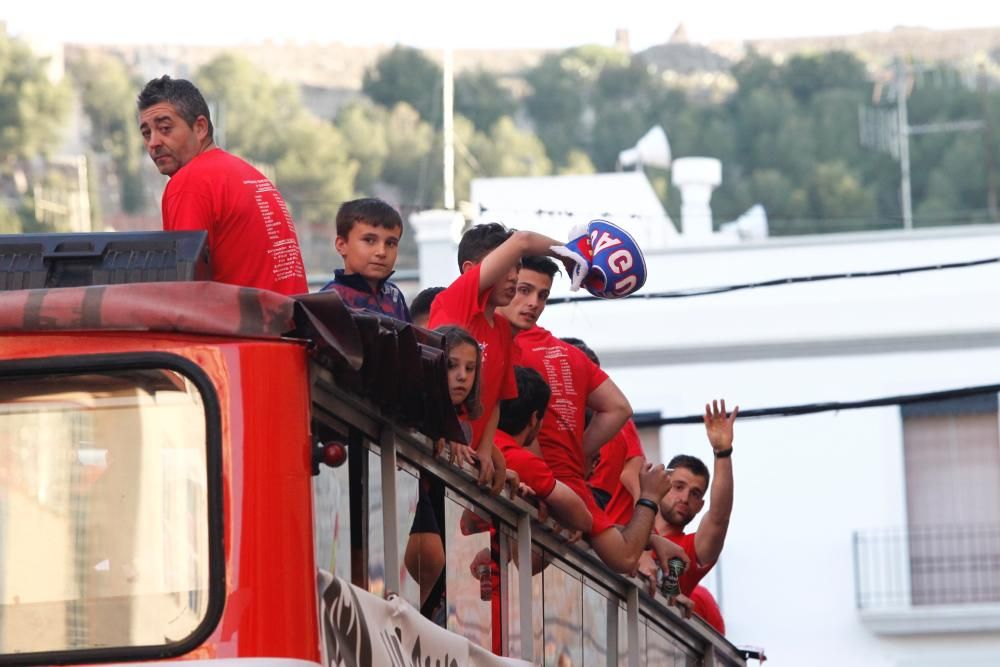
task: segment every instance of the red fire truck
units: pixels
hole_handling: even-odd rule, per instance
[[[433,332],[347,309],[333,292],[296,297],[208,282],[202,235],[154,233],[0,237],[0,665],[130,663],[193,659],[216,665],[460,665],[513,663],[490,650],[543,665],[745,665],[746,655],[697,619],[687,620],[641,590],[635,581],[612,574],[586,549],[564,544],[524,501],[482,495],[471,476],[432,457],[430,443],[440,437],[461,439],[461,429],[448,400],[441,340]],[[447,619],[438,626],[415,611],[414,584],[400,563],[421,472],[436,475],[445,483],[448,522],[470,510],[491,523],[493,536],[447,531]],[[492,544],[489,554],[498,593],[485,600],[469,563]],[[516,567],[535,552],[549,565],[540,574]]]

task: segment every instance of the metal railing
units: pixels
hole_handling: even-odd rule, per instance
[[[1000,603],[1000,525],[970,525],[930,526],[860,531],[854,534],[854,552],[856,603],[859,610],[893,610],[920,606]]]
[[[746,665],[744,654],[697,617],[686,621],[676,609],[667,607],[662,599],[650,597],[639,581],[610,571],[590,550],[561,541],[539,518],[534,508],[523,500],[484,494],[470,476],[432,456],[430,445],[424,436],[400,428],[365,403],[338,388],[329,370],[313,367],[313,413],[320,426],[342,434],[350,433],[348,449],[358,464],[342,477],[353,486],[350,513],[352,539],[362,540],[352,546],[352,562],[342,568],[352,573],[353,583],[370,588],[368,563],[379,561],[377,570],[384,578],[384,590],[399,591],[407,585],[400,580],[401,558],[399,539],[407,504],[396,497],[399,489],[411,496],[409,477],[424,470],[444,482],[453,511],[472,510],[492,521],[499,558],[499,613],[486,611],[487,618],[502,619],[502,628],[487,628],[494,635],[501,632],[501,653],[544,664],[560,660],[551,654],[556,645],[569,654],[570,663],[606,667],[641,667],[647,665]],[[468,567],[451,567],[452,556],[463,547],[460,534],[448,546],[448,628],[475,641],[497,643],[496,637],[483,639],[484,624],[472,614],[455,612],[456,599],[469,578]],[[543,554],[548,568],[533,575],[531,567],[516,567],[532,561],[533,552]],[[358,483],[376,477],[380,483],[375,496],[369,495],[371,483],[358,496]],[[448,520],[447,537],[459,532]],[[375,551],[381,541],[381,553],[363,553],[370,548]]]

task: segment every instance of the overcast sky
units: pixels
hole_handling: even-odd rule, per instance
[[[160,4],[105,0],[77,2],[45,0],[8,0],[0,8],[0,21],[6,21],[9,32],[70,42],[115,43],[232,44],[267,40],[333,42],[363,45],[404,44],[426,48],[447,46],[495,48],[559,48],[587,43],[612,44],[615,28],[628,28],[634,50],[664,42],[682,21],[693,41],[833,35],[888,29],[901,25],[940,29],[1000,26],[1000,2],[981,0],[952,0],[945,4],[913,0],[831,0],[821,3],[798,0],[729,0],[725,1],[613,0],[603,2],[551,0],[504,0],[500,2],[427,0],[283,0],[230,2],[223,0],[174,0]]]

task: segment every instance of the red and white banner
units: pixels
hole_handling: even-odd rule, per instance
[[[384,600],[324,571],[320,571],[319,580],[321,623],[323,638],[323,664],[332,667],[423,667],[427,665],[438,667],[530,667],[531,663],[515,659],[497,656],[470,641],[439,626],[426,618],[398,595]]]

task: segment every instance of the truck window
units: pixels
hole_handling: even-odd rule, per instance
[[[173,370],[151,369],[0,377],[0,655],[142,647],[161,647],[183,641],[194,633],[208,613],[210,570],[206,420],[203,399],[195,383]]]

